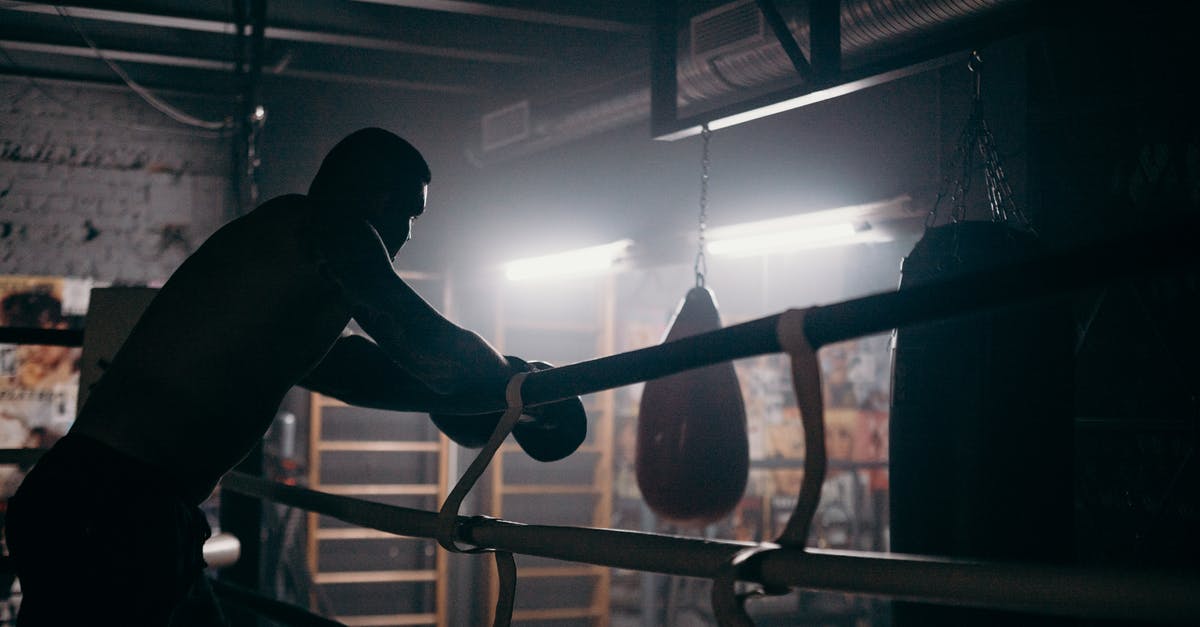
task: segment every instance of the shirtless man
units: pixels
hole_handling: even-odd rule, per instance
[[[11,500],[7,534],[24,593],[19,625],[168,625],[174,609],[202,575],[202,546],[210,531],[198,507],[218,482],[262,437],[286,392],[296,383],[355,404],[420,411],[436,398],[489,394],[495,399],[510,375],[527,368],[523,361],[502,356],[477,335],[445,320],[394,273],[391,263],[425,208],[430,174],[424,159],[409,143],[386,131],[366,128],[345,138],[327,155],[307,194],[278,197],[224,226],[183,263],[157,295],[87,400],[69,434],[44,456]],[[585,419],[576,399],[544,408],[536,437],[541,460],[567,456],[583,439]],[[496,420],[441,417],[438,425],[463,444],[482,445]],[[342,335],[352,318],[371,338]]]

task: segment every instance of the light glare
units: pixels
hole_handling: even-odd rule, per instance
[[[779,231],[768,230],[750,234],[736,235],[713,233],[708,246],[709,252],[715,255],[742,256],[811,248],[826,245],[833,245],[854,240],[858,231],[853,223],[839,223]]]
[[[628,238],[607,244],[541,256],[514,260],[504,264],[506,279],[517,281],[540,278],[590,275],[603,273],[611,269],[617,260],[621,258],[632,243]]]

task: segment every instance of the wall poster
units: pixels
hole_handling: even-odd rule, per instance
[[[79,382],[80,347],[0,344],[0,448],[45,448],[66,433],[75,416]],[[28,328],[81,329],[92,282],[86,280],[55,277],[0,275],[0,326]],[[7,498],[19,482],[23,469],[13,465],[2,465],[0,469],[1,498]]]

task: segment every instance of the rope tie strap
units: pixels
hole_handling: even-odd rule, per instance
[[[467,554],[494,553],[499,581],[499,590],[493,627],[507,627],[510,623],[515,600],[516,568],[512,553],[485,547],[460,547],[457,542],[459,528],[458,515],[462,502],[491,462],[500,447],[521,418],[524,407],[521,397],[521,387],[529,373],[523,372],[516,374],[510,379],[506,389],[507,408],[497,424],[490,438],[453,488],[439,511],[437,521],[437,542],[448,551]],[[472,520],[489,519],[485,516],[475,516]]]
[[[780,545],[764,543],[746,548],[734,554],[730,560],[721,566],[713,582],[711,594],[711,602],[714,615],[720,627],[754,627],[754,622],[746,612],[744,603],[750,598],[760,596],[785,594],[791,591],[787,588],[771,588],[757,587],[745,592],[739,593],[737,589],[739,569],[753,558],[759,555],[780,549]]]
[[[793,383],[804,431],[805,445],[804,475],[797,504],[783,531],[777,540],[779,545],[795,548],[803,548],[807,541],[810,527],[818,506],[825,477],[827,464],[825,444],[824,412],[819,364],[815,348],[811,344],[805,332],[805,317],[808,310],[791,309],[781,315],[777,329],[780,345],[790,357]]]
[[[827,467],[825,443],[824,413],[819,366],[816,351],[807,337],[804,324],[807,310],[791,309],[780,315],[776,328],[779,345],[790,357],[793,383],[804,431],[805,443],[804,474],[797,503],[783,530],[774,543],[764,543],[739,551],[723,565],[714,579],[711,599],[714,613],[720,627],[753,627],[754,623],[745,610],[745,600],[755,596],[787,594],[788,588],[756,588],[744,593],[737,593],[738,570],[756,556],[783,548],[804,549],[820,498]]]

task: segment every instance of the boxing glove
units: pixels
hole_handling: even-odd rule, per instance
[[[577,397],[525,409],[523,415],[532,420],[518,422],[513,431],[514,438],[527,454],[538,461],[549,462],[565,458],[575,451],[586,438],[587,418],[581,400]],[[469,448],[480,448],[486,444],[504,412],[486,414],[464,415],[434,413],[429,416],[437,428],[459,445]],[[548,363],[536,361],[526,362],[516,357],[505,356],[516,372],[535,371],[553,367]]]

